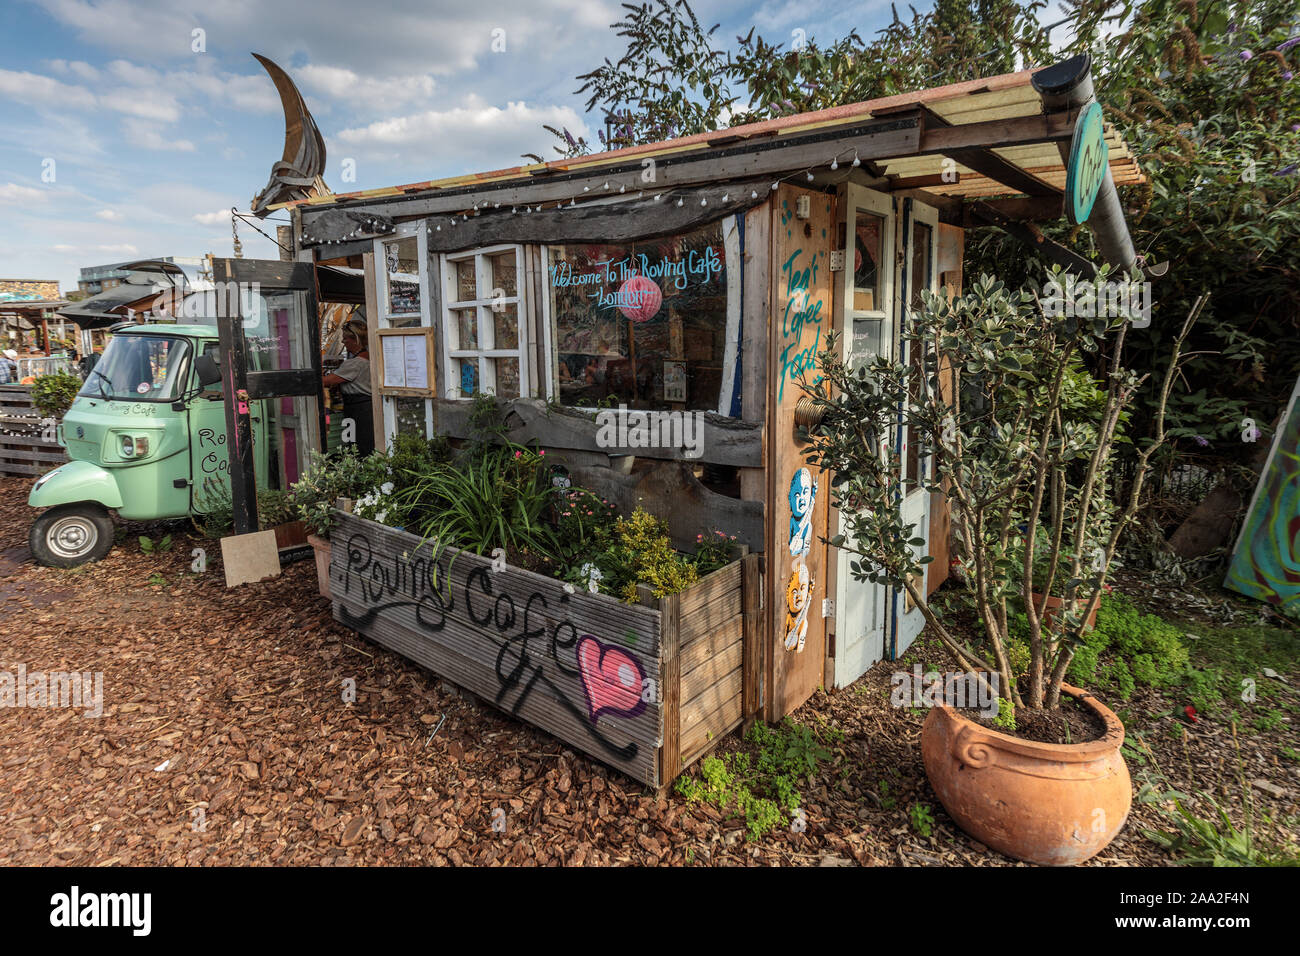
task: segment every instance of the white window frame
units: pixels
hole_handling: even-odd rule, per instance
[[[394,329],[393,319],[420,315],[419,326],[405,326],[409,330],[436,330],[431,310],[428,264],[427,224],[423,220],[398,225],[391,234],[375,240],[374,247],[376,306],[375,326],[377,330]],[[389,313],[389,278],[385,245],[408,238],[415,238],[417,245],[417,259],[421,307],[418,313]],[[382,376],[376,376],[372,381],[372,400],[379,399],[382,403],[383,426],[386,446],[397,433],[396,401],[400,398],[422,397],[417,394],[386,394],[382,388]],[[425,438],[431,438],[434,433],[433,400],[425,397]],[[427,371],[430,381],[429,395],[433,394],[433,386],[436,381],[436,370],[431,368]],[[372,365],[377,357],[382,366],[382,354],[372,357]]]
[[[496,395],[496,372],[494,358],[515,358],[519,371],[519,396],[525,398],[534,396],[534,386],[530,360],[530,337],[523,293],[526,288],[524,245],[507,243],[488,246],[441,255],[443,294],[440,298],[442,313],[442,352],[447,381],[443,384],[443,394],[449,399],[464,400],[470,398],[461,389],[460,365],[465,361],[474,360],[478,368],[477,391]],[[516,272],[516,294],[512,296],[482,297],[466,300],[455,298],[459,294],[457,263],[474,260],[476,292],[491,291],[489,258],[504,252],[514,252]],[[495,329],[492,314],[496,303],[505,306],[514,305],[518,329],[518,346],[510,349],[482,348],[483,343],[492,342],[495,346]],[[463,349],[459,347],[459,327],[454,312],[475,308],[479,348]]]

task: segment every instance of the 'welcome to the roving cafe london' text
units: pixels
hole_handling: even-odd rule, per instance
[[[691,276],[698,276],[701,283],[707,283],[716,274],[722,272],[722,261],[717,252],[710,246],[702,250],[690,250],[683,259],[661,258],[656,264],[643,254],[625,257],[618,260],[605,260],[595,263],[596,268],[589,272],[575,272],[570,262],[560,262],[550,268],[552,286],[559,288],[578,286],[601,286],[623,282],[636,275],[654,279],[671,279],[673,287],[679,290],[686,289]],[[597,306],[639,306],[651,290],[637,288],[610,292],[598,288],[587,296],[597,299]]]

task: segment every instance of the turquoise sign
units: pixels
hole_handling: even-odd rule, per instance
[[[1087,222],[1108,169],[1108,150],[1104,138],[1102,110],[1100,104],[1094,101],[1080,115],[1075,125],[1067,171],[1064,206],[1069,220],[1076,225]]]

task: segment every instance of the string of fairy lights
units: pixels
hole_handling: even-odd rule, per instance
[[[615,183],[608,178],[598,190],[587,184],[581,191],[563,199],[509,204],[509,215],[529,215],[539,212],[578,208],[578,199],[628,194],[629,201],[643,200],[648,192],[656,202],[674,202],[677,207],[683,207],[693,190],[683,188],[654,191],[645,189],[639,182],[632,187],[636,191],[630,195],[628,185],[621,182],[614,193]],[[471,208],[450,215],[444,214],[428,218],[427,232],[430,236],[443,230],[443,225],[454,229],[485,212],[501,210],[506,204],[485,200],[471,204]],[[803,178],[810,183],[815,181],[815,170],[824,166],[833,172],[841,168],[840,158],[851,152],[853,158],[846,165],[857,169],[863,165],[857,147],[849,147],[834,154],[827,163],[810,166],[771,180],[769,191],[775,191],[783,183]],[[378,227],[387,226],[382,235],[392,232],[391,223],[377,218],[359,220],[357,227],[343,237],[334,239],[315,239],[304,230],[301,241],[320,245],[337,245],[373,236]],[[720,201],[725,204],[731,200],[730,190],[725,190]],[[751,188],[750,200],[759,200],[758,188]],[[700,196],[700,206],[708,206],[708,196]]]

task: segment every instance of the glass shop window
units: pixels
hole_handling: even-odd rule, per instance
[[[727,321],[727,278],[721,221],[677,236],[620,244],[571,244],[547,248],[549,306],[556,363],[554,394],[567,406],[606,407],[622,404],[639,409],[716,409],[724,375],[735,371],[723,368]]]
[[[444,322],[448,379],[446,393],[449,398],[470,398],[476,391],[493,393],[502,398],[516,398],[533,393],[528,380],[527,335],[521,324],[519,277],[523,271],[521,246],[507,246],[482,249],[467,253],[443,256],[444,298]]]
[[[385,286],[385,310],[390,328],[417,327],[421,325],[421,296],[418,240],[414,235],[383,243]]]

